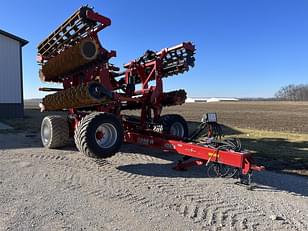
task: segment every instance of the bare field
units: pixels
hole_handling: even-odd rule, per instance
[[[230,127],[272,131],[278,131],[294,133],[308,134],[308,125],[307,121],[308,117],[308,102],[303,102],[259,101],[241,101],[239,102],[228,102],[206,103],[188,103],[179,106],[167,107],[163,109],[163,114],[173,113],[177,113],[182,115],[189,121],[199,122],[204,113],[209,112],[217,112],[218,116],[219,122]],[[39,100],[25,100],[25,109],[38,109]],[[140,115],[135,111],[131,111],[127,113]]]
[[[308,102],[286,102],[246,101],[238,102],[228,102],[206,103],[189,103],[179,106],[164,108],[163,113],[178,113],[184,116],[188,121],[199,121],[204,113],[209,112],[217,112],[219,122],[230,127],[272,131],[280,131],[284,132],[308,134],[308,125],[307,121],[308,117]]]

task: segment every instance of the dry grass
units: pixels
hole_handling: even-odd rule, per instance
[[[265,165],[267,169],[278,170],[295,173],[308,176],[308,134],[295,134],[282,132],[264,131],[248,129],[236,129],[238,134],[231,136],[236,136],[242,141],[243,147],[253,152],[255,157],[259,164]]]

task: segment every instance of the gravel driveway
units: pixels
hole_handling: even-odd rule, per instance
[[[77,152],[73,145],[63,150],[47,150],[42,147],[36,134],[0,134],[0,230],[203,230],[308,230],[308,178],[265,171],[254,175],[254,181],[257,187],[252,191],[238,184],[236,179],[209,178],[205,177],[205,168],[194,168],[188,171],[182,172],[175,171],[171,168],[179,156],[132,145],[124,145],[119,153],[108,159],[99,161],[88,158]]]

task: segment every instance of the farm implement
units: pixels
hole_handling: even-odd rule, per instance
[[[57,148],[65,146],[70,137],[74,137],[75,143],[79,151],[90,157],[97,158],[106,158],[115,154],[120,148],[123,142],[143,145],[177,153],[183,155],[183,159],[174,168],[180,170],[186,169],[194,165],[211,165],[208,169],[208,175],[223,176],[233,176],[237,173],[248,176],[254,171],[261,171],[262,167],[254,165],[251,154],[247,152],[243,152],[239,141],[235,139],[221,139],[221,129],[217,121],[215,113],[206,114],[198,128],[189,136],[187,123],[183,117],[177,114],[161,115],[163,108],[167,106],[181,105],[185,102],[186,96],[185,90],[179,90],[168,92],[163,92],[163,79],[189,71],[194,65],[195,46],[190,42],[184,42],[178,45],[158,51],[147,50],[142,56],[124,65],[123,71],[109,62],[112,57],[116,57],[116,51],[104,49],[98,38],[98,32],[112,24],[110,19],[97,13],[91,8],[84,6],[78,10],[43,41],[38,46],[38,55],[37,60],[40,66],[39,74],[41,81],[62,84],[62,88],[40,88],[41,91],[52,92],[44,97],[40,105],[41,111],[52,111],[65,110],[68,114],[67,119],[60,116],[48,116],[43,119],[41,127],[41,137],[43,145],[48,148]],[[140,110],[140,117],[124,115],[123,110]]]

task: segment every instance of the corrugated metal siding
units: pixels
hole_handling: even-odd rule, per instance
[[[7,37],[0,34],[0,103],[21,103],[22,94],[21,89],[21,76],[20,69],[21,71],[20,62],[20,44],[19,42]]]

